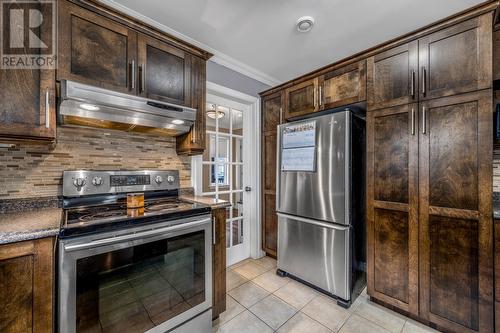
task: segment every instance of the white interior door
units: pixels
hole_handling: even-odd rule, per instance
[[[227,262],[228,266],[250,257],[250,239],[251,207],[248,203],[253,201],[251,188],[247,188],[251,183],[251,172],[249,163],[251,147],[253,143],[252,119],[249,106],[229,99],[209,95],[207,99],[206,114],[206,148],[201,160],[201,192],[198,188],[198,194],[228,201],[232,204],[226,211],[226,236]]]

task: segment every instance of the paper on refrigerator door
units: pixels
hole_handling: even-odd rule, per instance
[[[283,128],[282,143],[282,149],[296,148],[307,147],[311,147],[315,146],[316,142],[316,121],[309,121],[309,122],[297,124],[288,125]]]
[[[305,171],[311,172],[315,171],[315,147],[305,147],[303,148],[297,148],[283,149],[282,154],[282,171]]]
[[[316,121],[310,121],[303,123],[289,125],[283,128],[282,137],[282,152],[281,156],[282,160],[281,171],[297,171],[314,172],[316,164]]]

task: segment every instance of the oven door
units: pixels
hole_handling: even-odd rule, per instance
[[[167,332],[210,309],[212,305],[212,224],[210,215],[162,223],[110,233],[60,240],[59,249],[59,332],[69,333],[80,332]]]

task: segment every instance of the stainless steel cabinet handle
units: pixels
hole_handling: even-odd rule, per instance
[[[422,93],[425,97],[426,93],[426,68],[424,67],[422,67]]]
[[[50,127],[50,105],[49,100],[50,94],[48,88],[45,93],[45,127],[48,128]]]
[[[321,107],[323,103],[322,98],[322,86],[319,86],[319,103],[320,107]]]
[[[313,93],[314,105],[314,109],[318,108],[317,107],[317,89],[315,86]]]
[[[140,93],[144,92],[145,90],[146,75],[146,71],[145,64],[142,64],[140,68],[141,68],[140,85]]]
[[[411,110],[411,134],[414,135],[415,135],[415,111],[413,107]]]
[[[213,239],[213,245],[216,245],[216,221],[215,217],[212,217],[212,223],[213,235],[212,233]]]
[[[426,134],[426,108],[424,105],[422,108],[422,133],[425,134]]]
[[[191,137],[191,141],[194,145],[196,142],[196,124],[193,124],[192,126]]]
[[[410,93],[413,99],[415,96],[415,70],[412,70],[411,77],[411,82]]]
[[[135,89],[136,75],[136,71],[135,60],[132,60],[131,65],[131,89],[133,90]]]

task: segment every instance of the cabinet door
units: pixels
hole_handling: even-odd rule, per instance
[[[494,272],[495,284],[494,282],[495,288],[495,332],[500,332],[500,219],[495,219],[494,224],[494,266],[495,270]]]
[[[333,71],[320,77],[319,86],[319,101],[321,109],[329,109],[354,103],[366,100],[366,60],[361,61],[361,62],[349,65]]]
[[[213,235],[214,239],[214,243],[212,248],[213,266],[212,270],[213,274],[213,300],[212,313],[213,319],[217,318],[222,313],[226,310],[226,229],[225,231],[226,223],[226,208],[220,208],[212,211],[212,216],[214,225],[215,234]]]
[[[284,118],[287,120],[319,111],[319,106],[317,93],[318,91],[318,77],[310,80],[300,83],[285,90]]]
[[[439,326],[442,330],[460,332],[493,332],[493,264],[492,251],[493,247],[492,204],[492,124],[491,120],[492,106],[492,94],[490,90],[485,91],[432,100],[421,103],[420,110],[421,123],[419,144],[420,208],[420,312],[422,317]]]
[[[140,95],[152,99],[163,101],[180,105],[191,106],[191,56],[187,53],[157,39],[144,35],[140,35],[138,39],[139,78]]]
[[[400,105],[409,104],[418,100],[417,86],[418,78],[418,42],[414,41],[370,57],[367,62],[367,87],[368,95],[367,102],[368,110],[372,110]]]
[[[416,112],[418,104],[410,104],[367,113],[367,231],[368,295],[412,314],[418,314],[418,173],[418,140]]]
[[[492,14],[488,13],[424,37],[419,40],[420,92],[420,99],[425,100],[464,93],[489,88],[492,84]]]
[[[0,313],[0,332],[12,333],[23,332],[51,333],[53,328],[53,242],[51,238],[22,242],[0,246],[0,308],[4,309]]]
[[[96,13],[63,0],[59,2],[59,21],[58,26],[59,56],[57,76],[58,80],[67,79],[119,92],[130,93],[136,93],[136,85],[133,79],[137,74],[136,63],[137,34],[123,25],[103,17]]]
[[[275,209],[276,203],[276,164],[277,126],[282,122],[282,114],[283,96],[282,91],[274,94],[264,97],[262,104],[262,128],[263,132],[262,141],[262,186],[263,190],[262,203],[262,218],[263,224],[262,233],[262,249],[269,255],[277,257],[277,236],[278,228],[277,217]]]
[[[189,133],[176,137],[177,144],[176,148],[178,154],[193,155],[197,155],[202,154],[206,146],[206,82],[206,62],[204,59],[193,56],[192,59],[191,82],[193,95],[191,107],[197,109],[197,114],[195,122]]]
[[[56,136],[55,80],[55,70],[43,69],[0,69],[0,137],[9,138],[22,138],[48,140],[53,140]],[[13,2],[9,5],[10,9],[22,9],[25,4],[32,8],[30,3],[26,4]],[[51,34],[42,26],[41,34]],[[50,22],[49,13],[43,13],[44,17]],[[42,37],[44,41],[52,39],[50,38],[46,39]],[[28,57],[33,52],[27,52]]]

